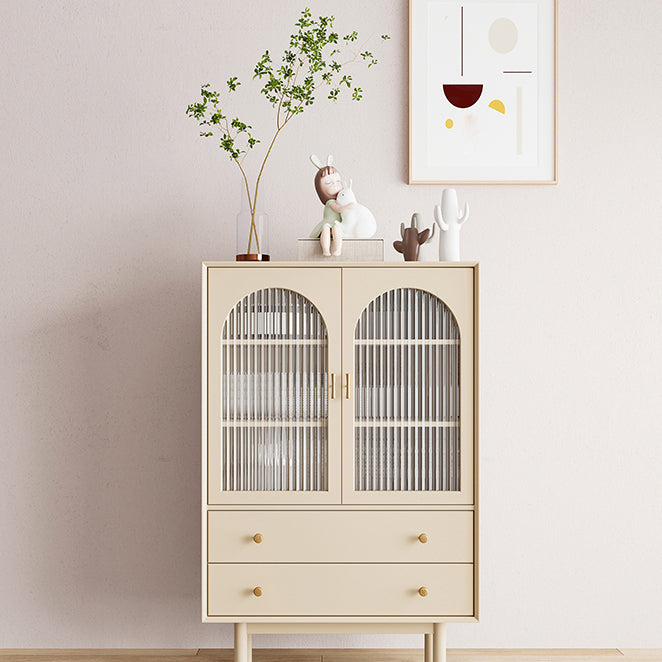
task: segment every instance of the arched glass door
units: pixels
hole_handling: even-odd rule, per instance
[[[220,352],[221,366],[220,441],[220,489],[229,492],[266,491],[270,492],[323,491],[328,490],[328,364],[328,342],[326,325],[316,307],[305,297],[292,290],[280,288],[268,288],[255,291],[241,299],[230,311],[223,325]]]
[[[426,291],[412,288],[397,288],[384,293],[371,301],[361,314],[354,332],[354,490],[359,491],[460,491],[460,335],[457,322],[452,312],[440,298]]]

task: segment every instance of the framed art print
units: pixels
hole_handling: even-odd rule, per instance
[[[556,0],[410,0],[410,33],[409,184],[471,183],[514,184],[551,184],[557,182],[556,99],[556,71],[557,11]]]

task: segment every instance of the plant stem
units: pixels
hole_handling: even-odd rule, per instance
[[[270,144],[262,164],[257,178],[255,187],[254,196],[255,205],[257,206],[257,200],[260,182],[267,161],[270,155],[272,149],[278,136],[281,131],[288,123],[292,116],[289,116],[285,121],[277,130]],[[254,227],[254,211],[253,209],[252,220],[252,229],[256,229]],[[256,234],[256,242],[257,240],[257,232]]]
[[[245,189],[247,194],[249,206],[251,213],[251,224],[249,234],[249,240],[247,249],[247,253],[251,253],[252,238],[254,232],[255,236],[257,251],[260,254],[259,240],[255,224],[255,217],[257,188],[256,187],[255,197],[251,200],[250,188],[246,174],[240,162],[235,158],[234,160],[240,170],[244,180]]]

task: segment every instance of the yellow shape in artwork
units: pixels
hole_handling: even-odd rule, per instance
[[[489,104],[489,107],[503,114],[505,114],[505,106],[503,102],[501,100],[495,99],[496,100],[492,100]]]
[[[445,125],[448,129],[452,128],[454,124],[452,119],[447,119],[445,123]]]

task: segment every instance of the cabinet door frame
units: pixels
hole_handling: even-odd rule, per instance
[[[336,398],[332,399],[329,392],[327,445],[328,453],[328,491],[230,491],[222,489],[221,472],[221,433],[220,428],[222,395],[221,370],[221,341],[223,326],[229,312],[239,301],[252,292],[266,288],[281,288],[290,290],[307,298],[318,310],[326,326],[328,343],[327,371],[336,375],[336,384],[339,385],[341,362],[341,269],[317,269],[313,267],[277,267],[256,265],[250,268],[203,266],[203,359],[202,363],[203,411],[203,499],[210,505],[243,504],[338,504],[341,500],[341,403],[338,387]]]
[[[343,504],[452,504],[473,505],[475,501],[474,461],[475,457],[475,376],[474,372],[476,356],[474,267],[434,267],[424,268],[420,265],[408,268],[403,266],[389,267],[380,265],[378,269],[367,267],[344,267],[342,287],[343,310],[342,349],[342,372],[343,388],[348,374],[352,388],[349,400],[344,387],[342,392],[343,412]],[[355,383],[354,346],[355,327],[364,308],[381,294],[397,288],[412,288],[424,290],[440,298],[452,311],[458,323],[460,336],[460,491],[359,491],[355,489],[354,458],[354,396],[353,387]]]

